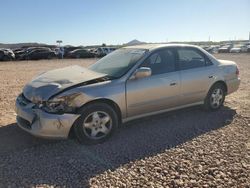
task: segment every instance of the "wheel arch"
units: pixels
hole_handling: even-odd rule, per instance
[[[82,106],[80,107],[82,108],[87,105],[89,105],[93,103],[104,103],[112,107],[115,111],[117,113],[119,122],[121,122],[122,117],[121,112],[121,110],[117,103],[110,99],[104,98],[98,98],[100,99],[95,99],[90,101],[86,103]]]
[[[104,98],[98,98],[100,99],[95,99],[90,101],[86,103],[77,109],[76,113],[79,113],[80,109],[83,108],[88,105],[96,103],[103,103],[108,105],[114,109],[117,114],[118,118],[119,125],[122,121],[122,115],[121,110],[117,103],[110,99]],[[71,126],[68,136],[70,138],[74,137],[74,134],[73,127],[75,125]]]
[[[215,85],[219,84],[223,86],[225,89],[226,95],[228,91],[228,88],[226,82],[222,80],[218,80],[220,81],[217,81],[211,85],[213,86],[210,87],[210,89]]]

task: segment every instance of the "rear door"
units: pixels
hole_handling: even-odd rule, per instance
[[[152,75],[148,77],[137,79],[129,79],[126,84],[127,108],[128,117],[149,113],[173,107],[174,106],[178,106],[179,102],[180,86],[180,75],[176,68],[176,56],[174,50],[170,49],[162,49],[164,50],[157,51],[150,55],[140,67],[149,67],[152,71]]]
[[[215,77],[214,72],[214,67],[212,63],[206,56],[203,52],[196,48],[191,47],[188,47],[184,48],[178,48],[177,51],[177,60],[181,78],[181,101],[182,105],[186,105],[191,103],[200,102],[204,100],[207,94],[207,92],[209,88]]]

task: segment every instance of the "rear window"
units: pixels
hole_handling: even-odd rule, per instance
[[[192,69],[195,68],[204,67],[206,64],[206,60],[203,55],[196,50],[194,49],[178,49],[179,64],[179,68],[182,70]]]

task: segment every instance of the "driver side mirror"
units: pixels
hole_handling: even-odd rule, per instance
[[[137,69],[133,75],[132,78],[137,79],[151,76],[152,72],[151,68],[147,67],[141,67]]]

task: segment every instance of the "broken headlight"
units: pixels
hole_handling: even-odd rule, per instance
[[[60,114],[73,112],[74,110],[74,108],[70,106],[70,105],[67,99],[69,98],[66,95],[65,97],[55,98],[46,102],[43,104],[43,108],[46,112],[53,113],[58,113]]]
[[[64,101],[50,101],[46,102],[46,103],[44,107],[46,108],[44,108],[47,112],[56,113],[63,113],[65,108],[65,104]]]

